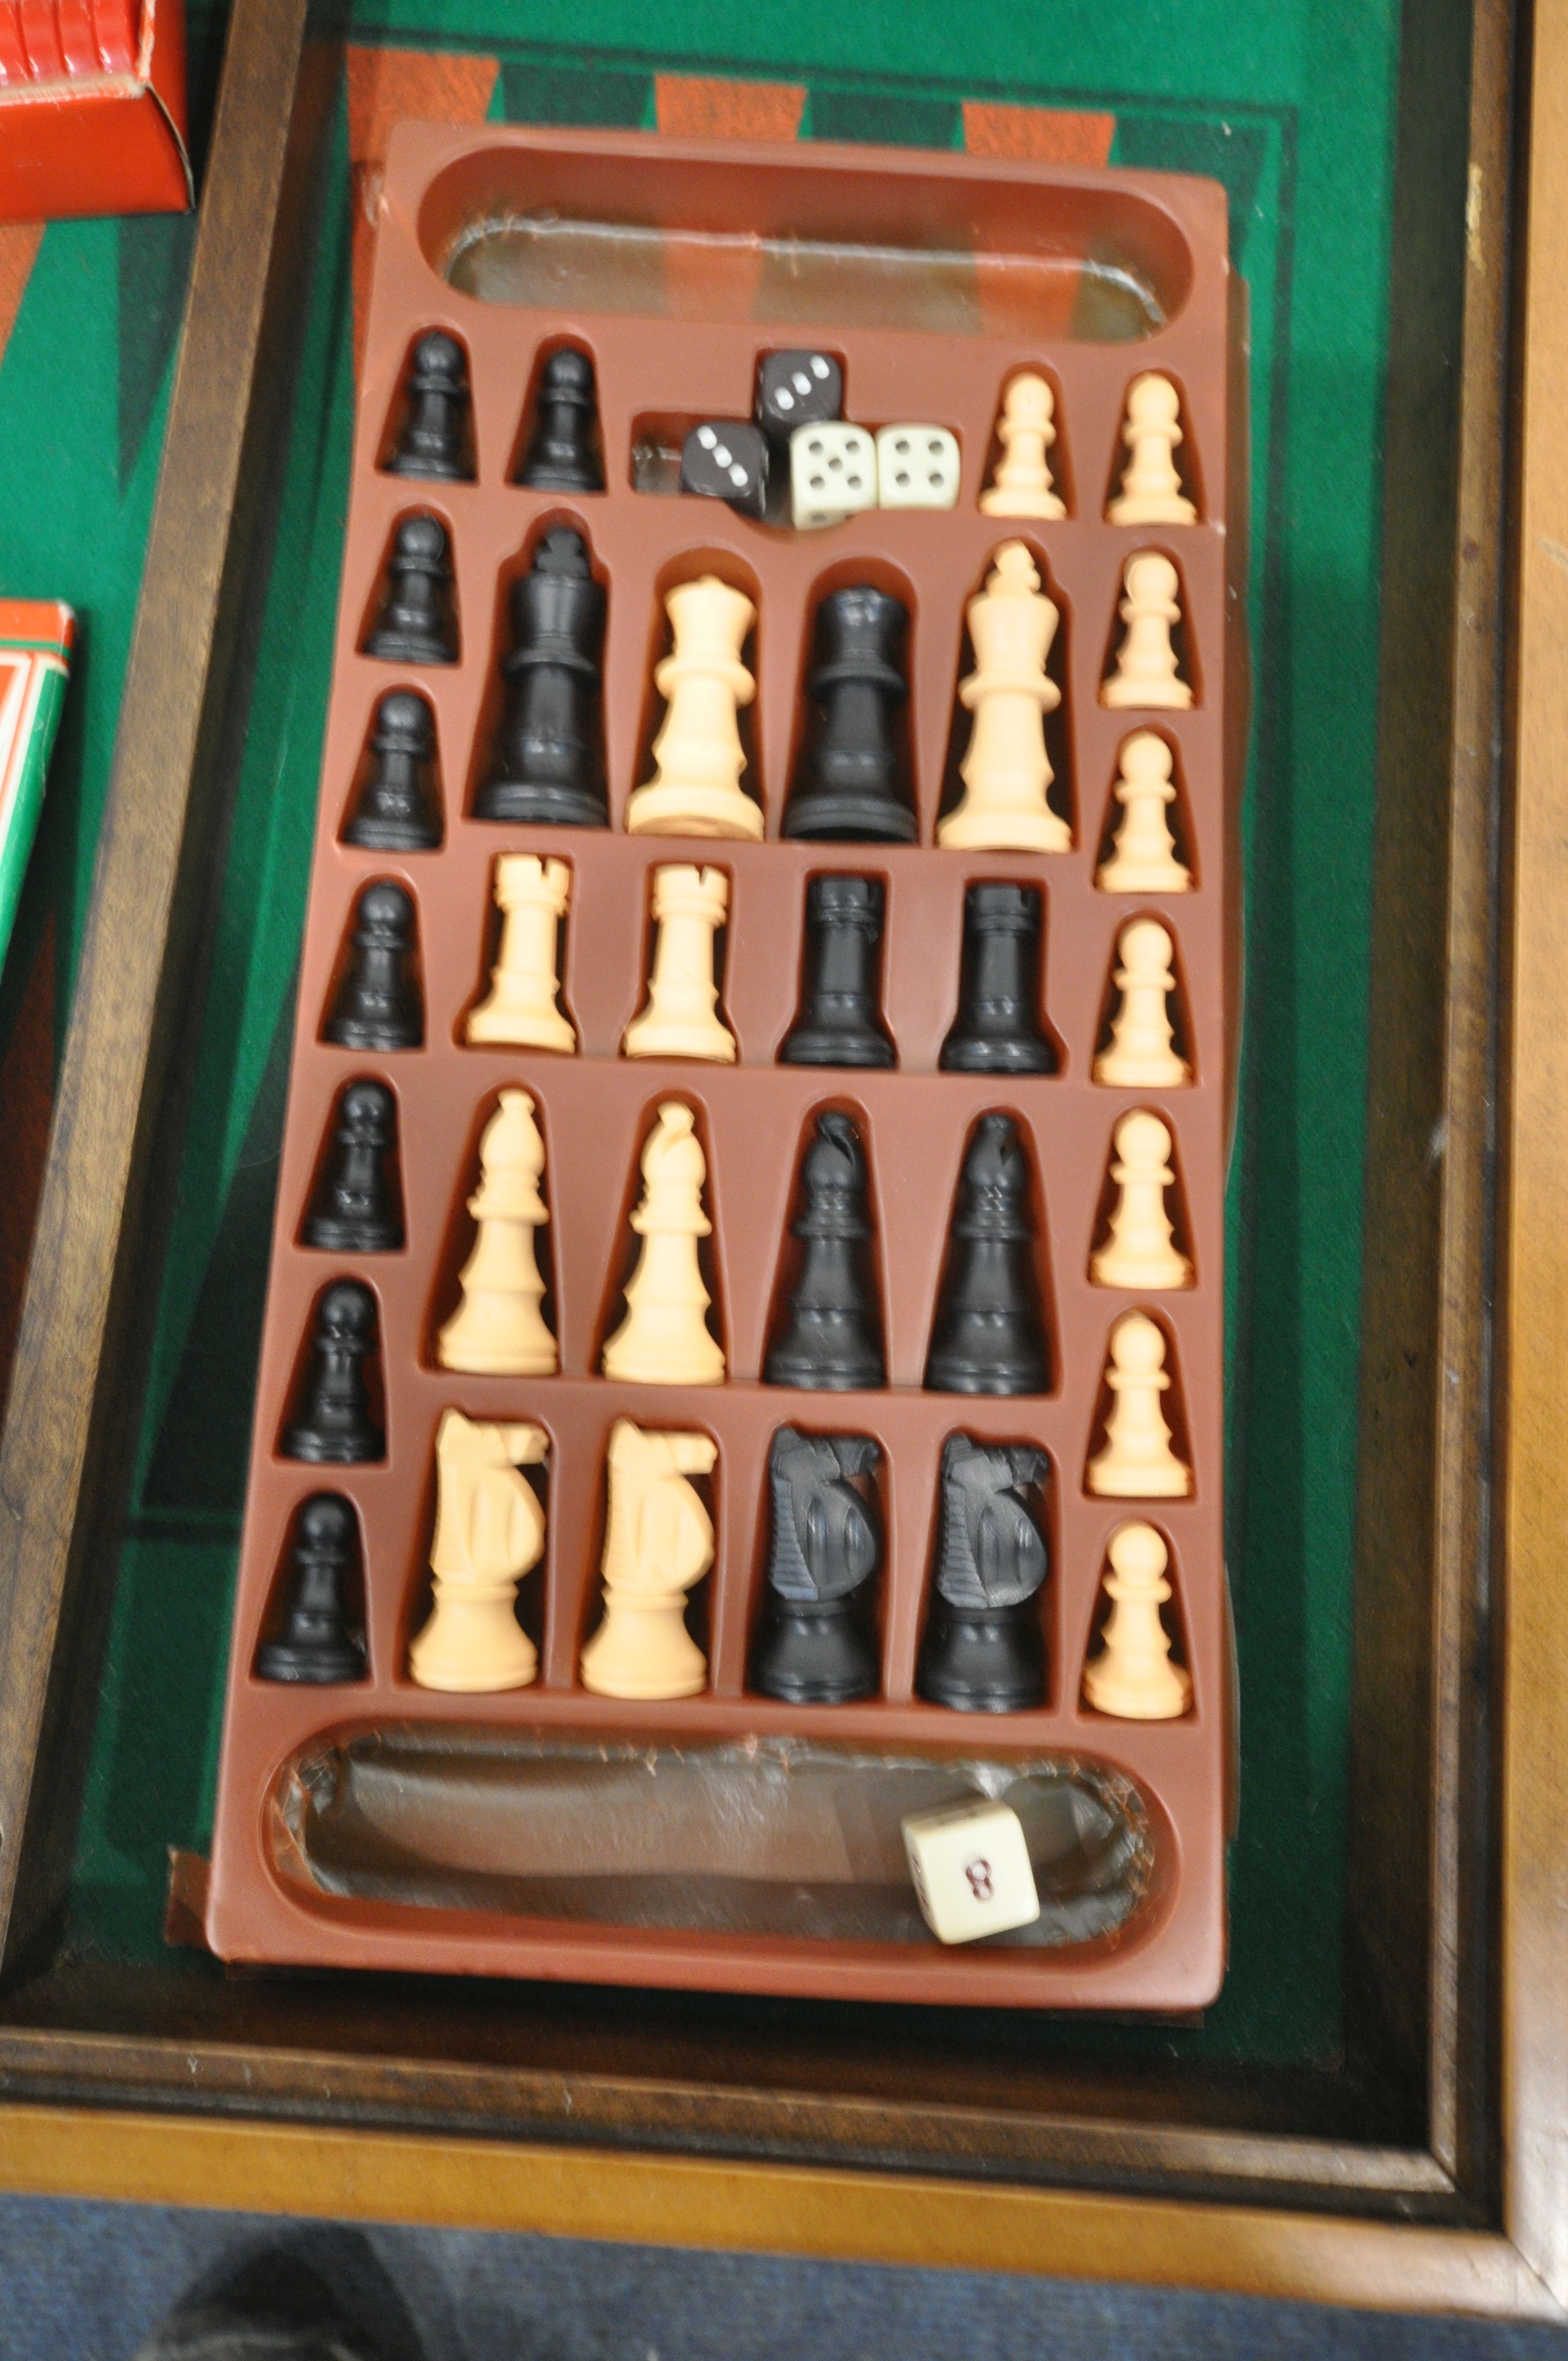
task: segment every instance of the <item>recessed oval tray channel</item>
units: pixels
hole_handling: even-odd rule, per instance
[[[418,234],[427,260],[459,291],[487,303],[778,327],[832,322],[839,327],[1113,343],[1138,342],[1169,325],[1192,282],[1192,254],[1172,216],[1135,191],[976,176],[926,177],[913,238],[908,188],[888,192],[885,156],[871,163],[816,149],[802,170],[762,170],[742,159],[637,153],[619,159],[616,217],[605,216],[599,159],[565,150],[495,147],[464,156],[434,178],[420,209]]]
[[[934,1947],[909,1883],[900,1827],[904,1816],[987,1796],[1007,1802],[1024,1825],[1042,1908],[1035,1925],[987,1939],[994,1947],[1058,1949],[1118,1935],[1145,1909],[1159,1881],[1152,1814],[1136,1784],[1106,1766],[1067,1756],[934,1759],[785,1740],[682,1745],[657,1741],[577,1740],[547,1732],[399,1725],[336,1730],[298,1751],[276,1778],[268,1816],[271,1856],[287,1879],[334,1901],[625,1927]]]

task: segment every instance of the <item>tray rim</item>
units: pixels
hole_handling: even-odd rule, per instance
[[[1459,1371],[1458,1401],[1436,1401],[1437,1549],[1408,1579],[1430,1628],[1404,1676],[1427,1697],[1437,1784],[1420,1824],[1432,1888],[1418,1949],[1431,2002],[1419,2022],[1429,2136],[1398,2144],[1210,2127],[1198,2115],[1139,2122],[1064,2109],[1021,2123],[1027,2157],[969,2147],[975,2174],[780,2159],[783,2122],[754,2124],[750,2145],[656,2121],[654,2078],[629,2076],[569,2146],[494,2132],[470,2099],[467,2132],[384,2128],[371,2104],[310,2091],[312,2059],[298,2052],[295,2095],[246,2094],[253,2044],[5,2026],[1,2036],[0,2187],[978,2268],[1121,2278],[1339,2301],[1568,2319],[1568,2161],[1556,2131],[1568,2086],[1568,1989],[1556,1972],[1563,1875],[1552,1776],[1568,1744],[1568,1698],[1550,1671],[1568,1652],[1568,1594],[1558,1575],[1565,1488],[1552,1415],[1568,1375],[1562,1287],[1520,1281],[1533,1266],[1555,1279],[1568,1257],[1555,1197],[1568,1152],[1568,1091],[1551,1088],[1568,1028],[1568,968],[1550,885],[1568,857],[1568,684],[1552,679],[1568,500],[1547,393],[1567,375],[1568,313],[1549,283],[1568,225],[1568,21],[1549,9],[1522,23],[1508,0],[1462,1],[1474,38],[1449,775],[1447,1083],[1453,1126],[1442,1182],[1438,1365]],[[148,1256],[159,1154],[177,1127],[180,1035],[222,835],[216,779],[245,574],[266,541],[266,497],[289,371],[278,366],[332,77],[332,56],[307,39],[307,0],[236,0],[166,451],[0,1460],[0,1895],[14,1973],[43,1945],[70,1845],[71,1778],[126,1447],[108,1400],[135,1350],[134,1262]],[[1492,1371],[1486,1305],[1495,1217],[1486,1117],[1495,1025],[1492,836],[1505,763],[1492,727],[1516,653],[1519,818],[1502,916],[1517,911],[1502,1073],[1514,1237],[1503,1312],[1509,1361],[1497,1406],[1508,1443],[1498,1565],[1510,1609],[1495,1659],[1472,1593],[1486,1571]],[[1500,1826],[1475,1828],[1457,1784],[1475,1767],[1460,1697],[1496,1679],[1502,1704]],[[1542,264],[1511,303],[1514,41],[1530,121],[1528,242]],[[1504,547],[1505,486],[1517,465],[1528,527],[1521,550]],[[536,2074],[538,2115],[557,2105],[570,2076]],[[824,2102],[822,2132],[848,2156],[842,2109]],[[1122,2140],[1135,2163],[1107,2190],[1107,2154]],[[1523,379],[1519,447],[1509,420]]]

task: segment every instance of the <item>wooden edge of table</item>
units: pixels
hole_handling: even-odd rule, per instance
[[[1516,805],[1509,1105],[1505,1109],[1509,1223],[1506,1339],[1508,1426],[1504,1514],[1508,1583],[1503,1714],[1503,1946],[1502,2062],[1506,2152],[1505,2215],[1510,2233],[1549,2284],[1568,2297],[1568,302],[1561,260],[1568,244],[1568,10],[1560,0],[1539,0],[1534,21],[1529,172],[1529,256],[1524,296],[1517,534]]]
[[[610,2151],[195,2119],[16,2105],[0,2109],[0,2187],[7,2191],[543,2235],[839,2260],[1139,2283],[1392,2310],[1455,2311],[1562,2323],[1568,2313],[1505,2236],[1249,2207],[1084,2194],[839,2169],[739,2164]]]

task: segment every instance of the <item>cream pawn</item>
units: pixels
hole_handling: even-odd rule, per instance
[[[710,1299],[700,1274],[696,1241],[712,1231],[700,1205],[707,1167],[690,1108],[679,1101],[664,1102],[642,1155],[643,1194],[630,1226],[643,1240],[636,1268],[626,1288],[627,1315],[604,1347],[602,1365],[606,1377],[628,1382],[663,1385],[707,1385],[723,1382],[726,1357],[704,1322]]]
[[[718,1062],[734,1062],[738,1052],[734,1038],[717,1014],[718,993],[714,978],[714,934],[728,914],[728,879],[721,870],[671,863],[655,869],[652,877],[652,915],[659,931],[647,1002],[627,1028],[622,1040],[622,1054],[629,1058],[695,1058]]]
[[[1113,675],[1102,685],[1101,700],[1106,707],[1186,709],[1192,706],[1192,687],[1179,677],[1170,631],[1180,620],[1178,574],[1170,560],[1156,551],[1135,555],[1126,564],[1119,614],[1126,628]]]
[[[558,926],[570,900],[571,870],[565,861],[517,854],[502,856],[497,862],[495,897],[504,915],[500,950],[489,995],[468,1016],[466,1032],[468,1042],[530,1047],[572,1054],[577,1048],[576,1031],[557,1005],[556,950]]]
[[[664,600],[674,633],[673,652],[655,669],[654,683],[668,707],[652,750],[657,774],[630,796],[625,821],[628,832],[760,840],[764,832],[762,809],[738,785],[746,760],[738,728],[738,708],[752,700],[755,680],[740,661],[740,650],[757,612],[751,599],[710,575],[675,587]]]
[[[520,1375],[554,1374],[558,1367],[557,1346],[539,1311],[544,1290],[536,1261],[535,1233],[549,1218],[539,1187],[544,1161],[543,1145],[533,1114],[533,1101],[525,1091],[513,1089],[501,1092],[499,1109],[486,1126],[479,1147],[480,1185],[466,1205],[477,1226],[475,1244],[459,1279],[463,1300],[438,1334],[437,1358],[443,1367],[467,1372]]]
[[[1061,520],[1067,509],[1052,486],[1047,453],[1056,439],[1053,391],[1048,382],[1036,373],[1025,371],[1012,379],[1005,389],[996,432],[1003,451],[991,487],[981,494],[979,504],[981,512],[997,516]]]
[[[1172,453],[1184,438],[1179,425],[1179,398],[1174,383],[1157,372],[1147,372],[1135,379],[1129,389],[1126,418],[1121,436],[1130,454],[1120,493],[1107,508],[1108,522],[1121,526],[1154,523],[1190,524],[1196,521],[1195,506],[1182,492]]]
[[[1170,746],[1153,731],[1138,731],[1127,739],[1121,749],[1114,795],[1123,810],[1111,857],[1100,868],[1096,884],[1106,892],[1185,894],[1191,887],[1191,873],[1177,856],[1166,809],[1176,802],[1177,791],[1171,777],[1173,760]]]
[[[1171,1642],[1162,1624],[1159,1609],[1173,1597],[1166,1574],[1169,1555],[1164,1540],[1152,1527],[1140,1521],[1122,1525],[1112,1536],[1107,1548],[1112,1570],[1104,1578],[1104,1587],[1113,1604],[1102,1631],[1101,1652],[1086,1665],[1083,1681],[1084,1700],[1097,1711],[1124,1719],[1157,1720],[1179,1718],[1190,1709],[1192,1691],[1190,1674],[1171,1660]]]
[[[1172,1382],[1165,1368],[1166,1341],[1155,1322],[1136,1311],[1124,1313],[1112,1328],[1106,1380],[1113,1396],[1103,1450],[1088,1463],[1087,1487],[1095,1496],[1126,1498],[1186,1498],[1191,1491],[1191,1472],[1176,1455],[1159,1399]]]
[[[515,1600],[519,1579],[539,1561],[545,1535],[544,1511],[519,1468],[545,1460],[547,1435],[534,1424],[477,1424],[448,1408],[437,1433],[438,1499],[436,1525],[430,1562],[434,1578],[432,1613],[409,1650],[409,1673],[417,1686],[454,1693],[492,1693],[526,1686],[537,1677],[537,1651],[516,1620]]]
[[[1046,792],[1053,776],[1045,744],[1044,716],[1060,703],[1060,692],[1044,668],[1059,616],[1056,605],[1041,592],[1039,576],[1025,544],[1014,540],[999,548],[983,591],[970,601],[966,611],[977,667],[959,686],[959,701],[975,715],[972,736],[959,769],[966,787],[962,802],[937,826],[938,844],[962,850],[1069,851],[1072,838],[1067,823],[1047,806]]]
[[[1175,1050],[1168,1002],[1175,987],[1172,937],[1157,920],[1141,917],[1124,927],[1119,937],[1113,981],[1121,995],[1109,1046],[1095,1058],[1092,1072],[1096,1083],[1143,1088],[1181,1087],[1191,1080],[1190,1064]]]
[[[1107,1243],[1091,1257],[1091,1279],[1097,1285],[1142,1290],[1185,1290],[1192,1285],[1192,1265],[1173,1243],[1172,1225],[1165,1209],[1165,1191],[1174,1184],[1175,1173],[1168,1162],[1172,1135],[1157,1115],[1135,1110],[1123,1117],[1115,1128],[1111,1178],[1121,1192],[1112,1213]]]
[[[581,1676],[585,1688],[618,1699],[666,1700],[697,1694],[707,1686],[707,1660],[684,1626],[685,1596],[714,1562],[714,1528],[704,1505],[686,1477],[711,1471],[718,1454],[716,1443],[702,1434],[643,1432],[623,1418],[612,1428],[608,1456],[609,1510],[602,1567],[604,1592],[603,1620],[581,1654]]]

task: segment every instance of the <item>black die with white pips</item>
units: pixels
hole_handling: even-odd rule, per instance
[[[795,427],[838,420],[842,417],[843,380],[840,367],[830,356],[816,351],[788,350],[765,355],[760,363],[755,402],[755,419],[766,435],[784,444]]]
[[[770,453],[763,434],[747,422],[712,421],[701,423],[687,434],[683,447],[680,480],[681,492],[719,499],[742,514],[761,519],[766,508]]]

